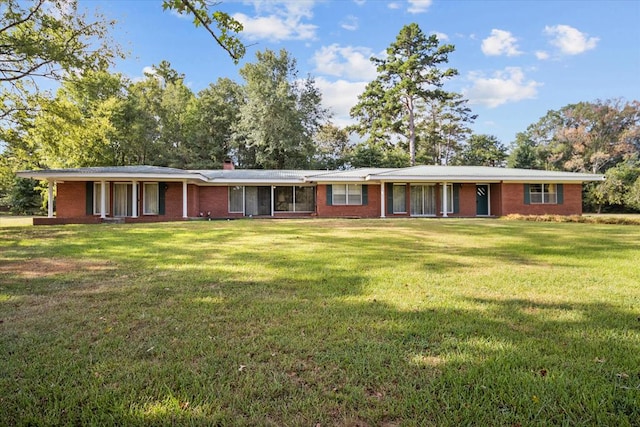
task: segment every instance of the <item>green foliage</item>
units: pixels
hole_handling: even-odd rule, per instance
[[[118,57],[122,57],[118,47],[108,36],[108,30],[116,22],[107,20],[99,15],[91,18],[78,10],[78,2],[74,0],[64,0],[23,2],[14,0],[5,0],[0,3],[0,20],[2,24],[0,31],[0,54],[2,58],[2,66],[0,72],[1,89],[0,93],[2,118],[7,119],[11,114],[33,107],[29,102],[31,96],[28,90],[36,88],[33,84],[36,78],[50,78],[59,80],[65,75],[81,70],[104,70]]]
[[[387,167],[391,168],[406,167],[409,160],[409,154],[401,148],[396,146],[388,146],[384,144],[365,142],[356,145],[351,149],[347,158],[350,166],[355,168],[364,167]]]
[[[5,227],[0,217],[0,357],[0,388],[3,392],[0,425],[87,425],[170,426],[175,425],[388,426],[551,426],[574,425],[634,426],[640,418],[639,394],[640,334],[637,317],[640,306],[640,226],[464,219],[435,220],[246,220],[190,223],[33,227]]]
[[[311,76],[303,80],[298,79],[295,59],[284,49],[277,54],[270,50],[256,53],[257,62],[247,64],[239,71],[246,83],[245,89],[246,103],[240,107],[240,119],[235,129],[235,136],[237,143],[245,145],[250,154],[244,157],[240,163],[244,167],[275,169],[308,168],[315,153],[313,138],[328,113],[321,107],[321,95]],[[250,165],[247,160],[255,162]]]
[[[507,156],[506,151],[506,147],[498,141],[496,137],[492,135],[472,135],[463,147],[459,154],[454,157],[453,164],[458,165],[485,166],[500,167],[504,165]]]
[[[185,114],[187,134],[185,139],[189,146],[190,156],[185,166],[191,169],[213,169],[221,167],[225,159],[229,158],[235,149],[236,156],[241,158],[239,147],[234,147],[233,129],[239,119],[240,107],[245,103],[243,87],[229,79],[223,78],[198,93],[197,98],[189,106]]]
[[[313,161],[312,167],[318,169],[328,169],[332,170],[339,169],[343,169],[347,166],[348,160],[348,153],[350,149],[349,136],[347,131],[338,127],[331,123],[328,123],[321,126],[314,136],[314,141],[317,148]]]
[[[423,118],[421,111],[427,103],[447,102],[457,96],[446,92],[441,88],[446,80],[458,74],[456,69],[440,67],[448,62],[448,54],[454,51],[454,45],[440,45],[438,38],[434,35],[427,37],[415,22],[403,27],[395,40],[387,49],[385,58],[371,58],[377,67],[378,76],[374,81],[370,82],[359,97],[359,102],[351,109],[351,116],[359,121],[352,129],[362,136],[368,135],[370,143],[378,143],[394,136],[407,138],[410,164],[414,165],[416,161],[416,141],[418,124]]]
[[[532,146],[537,158],[534,163],[543,169],[561,170],[596,173],[603,173],[628,157],[640,152],[640,101],[626,102],[619,100],[607,100],[609,101],[584,102],[568,105],[557,111],[550,111],[536,123],[531,125],[516,143],[516,148],[524,142]]]
[[[640,162],[637,155],[607,170],[605,174],[605,180],[590,188],[590,195],[588,200],[593,201],[597,206],[599,213],[604,205],[615,206],[623,206],[630,202],[630,207],[635,207],[636,194],[632,189],[638,181],[640,177]]]
[[[209,8],[220,3],[212,3],[207,0],[163,0],[163,10],[172,10],[182,15],[185,14],[194,16],[193,22],[196,27],[201,26],[207,30],[214,39],[218,45],[226,51],[236,64],[245,55],[246,49],[236,34],[240,33],[243,29],[243,25],[227,13],[217,10],[210,13]],[[218,29],[214,30],[214,25]]]
[[[521,132],[516,135],[516,141],[512,144],[510,153],[507,162],[508,167],[512,168],[533,169],[543,169],[540,159],[540,157],[537,153],[537,147],[534,141],[523,132]]]
[[[42,212],[42,201],[41,192],[39,188],[39,182],[35,180],[16,177],[7,200],[9,208],[11,213],[19,215],[33,215]]]

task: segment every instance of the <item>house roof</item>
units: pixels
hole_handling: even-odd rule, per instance
[[[61,169],[47,169],[41,170],[21,171],[17,173],[18,176],[27,178],[78,181],[109,179],[119,178],[124,179],[172,180],[191,179],[195,179],[202,178],[191,172],[180,169],[145,165],[136,165],[134,166],[118,166],[92,167]]]
[[[604,180],[603,175],[567,172],[474,166],[447,166],[425,165],[403,168],[363,168],[340,171],[312,170],[264,170],[246,169],[224,170],[189,170],[141,165],[135,166],[93,167],[69,169],[55,169],[28,171],[20,171],[16,175],[27,178],[61,181],[114,180],[147,180],[180,181],[185,180],[199,184],[220,185],[236,184],[241,185],[256,184],[260,185],[318,183],[355,182],[516,182],[583,182]]]
[[[594,174],[554,171],[508,168],[501,168],[481,166],[455,166],[421,165],[412,167],[397,169],[371,174],[367,179],[377,181],[404,181],[415,182],[419,181],[428,182],[436,181],[459,182],[498,182],[502,181],[509,182],[546,182],[550,181],[559,182],[574,182],[597,181],[603,180],[603,176]]]

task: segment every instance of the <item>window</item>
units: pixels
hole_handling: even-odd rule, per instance
[[[314,210],[314,206],[315,194],[314,187],[290,186],[279,186],[274,188],[275,206],[275,211],[280,212],[310,212]]]
[[[399,185],[393,184],[393,213],[406,213],[406,185],[403,184]]]
[[[332,185],[332,205],[363,205],[362,190],[362,185],[357,184],[340,184],[336,185]]]
[[[557,193],[557,184],[529,184],[530,200],[530,204],[557,204],[558,200]]]
[[[159,214],[159,185],[156,183],[145,183],[143,187],[144,196],[143,201],[143,214],[150,215],[155,215]]]
[[[228,204],[229,208],[229,213],[244,213],[244,187],[240,186],[233,186],[229,188],[229,200]]]
[[[453,184],[446,184],[447,198],[447,213],[453,213],[454,211],[454,197]],[[444,204],[444,192],[441,196],[441,212],[443,212]],[[444,190],[442,187],[441,189],[442,193]]]
[[[101,214],[101,182],[94,182],[93,199],[93,214],[97,215]],[[105,215],[108,215],[110,211],[110,196],[109,192],[110,188],[110,184],[106,182],[105,189],[105,206],[106,210]]]

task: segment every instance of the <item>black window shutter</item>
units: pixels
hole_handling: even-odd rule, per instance
[[[367,205],[368,203],[368,185],[362,185],[362,203],[363,205]]]
[[[563,204],[563,184],[557,184],[557,204]]]
[[[327,206],[331,206],[332,204],[332,185],[327,184],[326,187],[326,204]]]
[[[525,205],[529,205],[530,203],[530,185],[528,184],[524,184],[524,203]]]
[[[158,190],[159,196],[158,207],[159,215],[165,215],[165,193],[167,186],[168,185],[164,182],[159,182],[158,185]]]
[[[92,181],[88,181],[87,183],[86,181],[86,215],[93,215],[93,202],[94,184]]]
[[[453,213],[459,213],[460,210],[459,205],[459,200],[460,184],[453,184]]]
[[[393,202],[393,183],[386,183],[386,193],[387,191],[386,198],[386,213],[388,214],[392,214],[394,213]]]

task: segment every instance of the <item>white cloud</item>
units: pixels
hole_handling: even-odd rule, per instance
[[[352,15],[348,15],[341,23],[341,27],[346,30],[350,31],[354,31],[358,29],[359,27],[359,22],[357,17]]]
[[[550,56],[548,52],[544,51],[536,51],[535,54],[538,60],[545,60],[549,59]]]
[[[569,55],[576,55],[595,48],[599,40],[597,37],[588,37],[588,35],[570,26],[564,25],[558,25],[556,26],[546,26],[544,30],[545,34],[551,37],[550,43],[560,49],[561,53]]]
[[[432,0],[408,0],[410,4],[410,7],[408,8],[408,12],[415,14],[426,12],[431,5],[432,4]]]
[[[324,46],[315,52],[312,59],[315,64],[315,72],[321,74],[356,80],[373,80],[376,76],[376,67],[370,60],[372,53],[370,49],[364,47],[342,46],[335,44],[328,46]]]
[[[388,8],[391,9],[395,10],[396,9],[400,9],[401,7],[401,5],[397,2],[392,2],[388,4]]]
[[[436,35],[439,41],[444,41],[449,40],[449,38],[447,34],[439,32],[433,32],[430,34]]]
[[[366,0],[354,0],[355,3],[359,6],[361,6],[365,4]]]
[[[518,50],[517,40],[510,32],[492,28],[491,35],[482,41],[481,49],[484,54],[490,56],[498,56],[500,55],[515,56],[523,53]]]
[[[322,93],[323,105],[331,111],[334,115],[332,121],[338,126],[343,127],[354,123],[349,114],[350,110],[357,102],[357,98],[364,90],[367,84],[367,81],[351,82],[344,80],[330,81],[321,77],[316,79],[316,85]]]
[[[516,102],[526,99],[531,99],[537,97],[537,90],[542,84],[532,80],[525,81],[525,76],[520,67],[508,67],[501,71],[495,72],[493,76],[488,78],[480,73],[470,73],[468,77],[473,83],[473,87],[464,89],[462,94],[469,99],[470,104],[481,104],[493,108],[506,103]]]
[[[315,38],[317,26],[312,24],[303,22],[304,19],[309,19],[313,17],[313,7],[315,2],[310,0],[282,1],[273,0],[269,1],[255,0],[247,3],[253,4],[257,15],[253,17],[240,13],[232,16],[243,24],[242,36],[252,40],[266,39],[275,41],[288,40],[306,40]]]

